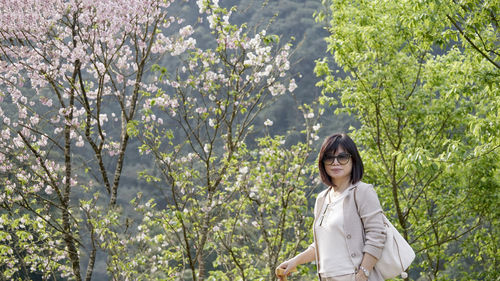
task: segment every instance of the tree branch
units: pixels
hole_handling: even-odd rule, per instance
[[[447,16],[447,17],[464,38],[468,41],[471,46],[485,58],[498,69],[500,69],[500,64],[497,63],[481,50],[472,42],[470,38],[466,35],[462,29],[456,22],[453,18],[448,15]]]

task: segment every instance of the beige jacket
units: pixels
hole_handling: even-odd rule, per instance
[[[343,202],[345,239],[352,263],[356,270],[362,262],[363,253],[368,253],[379,259],[383,249],[386,235],[383,220],[383,212],[377,195],[372,185],[360,181],[348,187],[348,193]],[[314,209],[314,222],[313,226],[314,242],[310,247],[315,248],[316,258],[316,263],[319,271],[319,252],[317,248],[317,240],[314,226],[319,218],[326,197],[331,188],[328,188],[321,192],[317,197]],[[370,274],[369,281],[383,281],[384,279],[375,268]],[[356,191],[356,199],[359,210],[359,216],[354,199],[354,191]],[[361,223],[360,216],[363,220],[363,224]]]

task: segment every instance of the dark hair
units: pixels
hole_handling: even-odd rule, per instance
[[[327,173],[323,161],[325,154],[335,153],[340,145],[346,151],[351,155],[352,166],[351,177],[351,183],[355,183],[361,180],[363,175],[363,164],[357,148],[353,140],[347,135],[343,133],[336,133],[326,138],[323,143],[319,154],[318,161],[319,172],[321,177],[322,182],[328,186],[332,186],[334,185],[330,177]]]

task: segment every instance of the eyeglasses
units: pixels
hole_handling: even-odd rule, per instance
[[[330,155],[324,156],[323,161],[324,164],[327,165],[333,165],[336,158],[337,162],[341,165],[345,165],[348,164],[351,157],[352,156],[348,153],[345,153],[343,152],[335,156],[334,155]]]

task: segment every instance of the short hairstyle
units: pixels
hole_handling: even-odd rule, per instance
[[[347,152],[351,155],[352,169],[350,179],[352,184],[356,183],[362,179],[364,169],[362,161],[357,148],[354,142],[347,134],[341,133],[336,133],[326,138],[323,143],[319,154],[318,161],[319,172],[321,177],[322,182],[328,186],[334,186],[333,182],[331,178],[327,173],[323,161],[325,155],[336,152],[339,146],[340,146]]]

